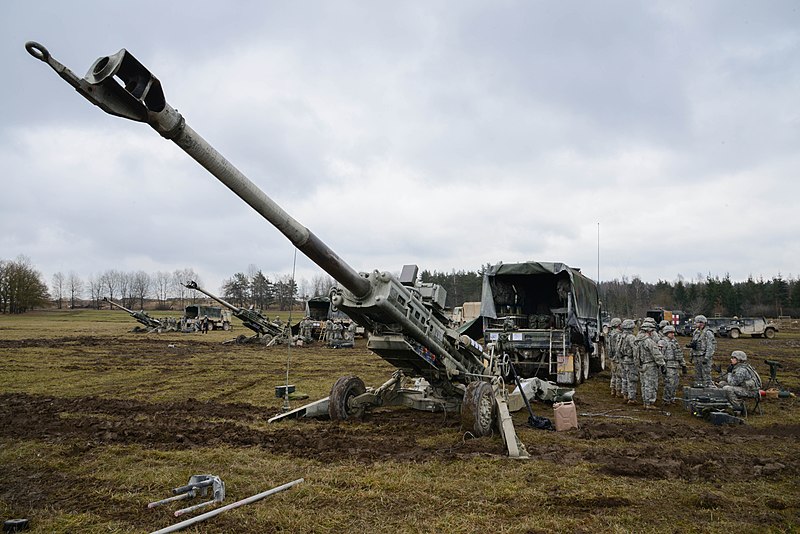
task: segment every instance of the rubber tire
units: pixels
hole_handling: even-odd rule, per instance
[[[478,381],[468,383],[464,396],[461,408],[461,419],[463,429],[470,432],[477,437],[482,437],[491,435],[497,418],[496,411],[493,388],[488,382]]]
[[[581,383],[588,379],[590,374],[590,355],[585,349],[582,353],[582,374]]]
[[[772,328],[767,328],[764,332],[764,336],[769,339],[773,339],[775,336],[775,330]]]
[[[332,420],[342,421],[347,419],[359,417],[363,414],[363,410],[354,410],[348,405],[352,398],[365,393],[366,389],[363,381],[358,376],[345,376],[339,378],[332,387],[329,399],[329,415]]]
[[[573,378],[572,385],[576,386],[580,385],[583,381],[583,357],[580,350],[576,350],[575,354],[573,356]]]
[[[272,340],[273,336],[269,334],[265,334],[261,336],[258,339],[261,344],[265,345],[269,344]]]
[[[732,339],[738,339],[740,336],[740,332],[738,329],[734,328],[735,329],[731,329],[728,333],[728,336]]]
[[[590,358],[589,363],[589,369],[591,373],[598,373],[604,371],[606,367],[606,356],[605,344],[595,343],[596,351],[600,353],[598,357]]]

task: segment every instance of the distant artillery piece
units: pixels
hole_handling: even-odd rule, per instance
[[[150,316],[143,310],[138,312],[134,311],[114,302],[104,296],[103,301],[107,302],[112,306],[116,307],[128,313],[146,328],[143,328],[138,326],[131,330],[133,332],[144,332],[151,333],[164,331],[168,329],[166,324],[161,321]]]
[[[184,287],[201,292],[230,310],[234,316],[238,318],[243,322],[244,326],[255,332],[255,335],[249,337],[242,335],[223,343],[253,343],[257,342],[262,343],[268,346],[284,342],[290,338],[290,331],[277,324],[270,321],[255,309],[249,309],[238,307],[209,292],[197,285],[195,281],[189,281]]]

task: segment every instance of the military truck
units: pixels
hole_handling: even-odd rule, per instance
[[[218,306],[194,305],[188,305],[184,310],[183,323],[186,329],[199,329],[199,325],[204,317],[208,317],[209,325],[209,330],[231,330],[231,314],[228,310],[224,310]]]
[[[560,384],[578,385],[589,377],[590,372],[599,372],[605,368],[605,356],[600,317],[601,311],[596,283],[582,274],[579,270],[562,263],[532,262],[506,264],[499,263],[489,268],[484,274],[480,314],[483,319],[484,341],[493,344],[513,363],[519,374],[525,377],[537,376],[555,380]]]
[[[741,318],[735,317],[728,322],[719,326],[717,331],[719,336],[729,337],[733,339],[737,339],[742,335],[749,335],[752,337],[765,337],[770,339],[774,338],[779,329],[776,324],[768,321],[763,317],[745,317]]]

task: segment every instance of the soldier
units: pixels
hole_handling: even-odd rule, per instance
[[[312,340],[311,329],[312,325],[311,324],[310,318],[307,316],[303,318],[300,324],[300,335],[304,342],[309,342]]]
[[[273,322],[276,325],[280,327],[282,326],[282,321],[280,317],[276,315],[276,316]]]
[[[665,319],[661,321],[660,321],[658,325],[657,332],[658,337],[657,341],[663,340],[666,336],[664,333],[664,328],[672,323]]]
[[[634,349],[633,342],[635,337],[633,333],[635,322],[631,319],[625,319],[622,323],[622,332],[619,342],[619,357],[623,370],[623,394],[628,404],[635,404],[639,382],[639,377],[637,365],[634,361]]]
[[[745,352],[737,350],[731,353],[730,361],[731,361],[726,378],[717,384],[727,392],[729,402],[735,407],[742,407],[741,398],[752,398],[760,394],[759,391],[762,385],[761,378],[752,366],[747,363],[747,356]]]
[[[699,315],[694,318],[694,323],[696,327],[691,341],[686,347],[691,349],[690,361],[694,363],[695,367],[695,375],[694,382],[697,387],[713,387],[713,382],[711,376],[711,370],[716,343],[713,332],[706,327],[707,319],[704,315]]]
[[[675,394],[678,388],[680,379],[679,368],[683,374],[687,374],[687,368],[683,353],[675,337],[676,331],[674,326],[670,325],[666,325],[661,332],[665,337],[659,342],[659,346],[663,355],[666,367],[666,373],[664,379],[664,385],[662,398],[664,405],[674,404],[675,400]]]
[[[659,375],[667,373],[664,358],[656,340],[655,327],[654,322],[644,322],[640,328],[640,337],[638,342],[640,373],[642,389],[642,395],[644,407],[647,410],[655,409],[654,404],[656,400],[657,396],[659,381]]]
[[[606,337],[606,352],[610,360],[611,376],[610,385],[612,397],[618,396],[622,397],[622,366],[619,360],[618,344],[622,334],[622,330],[621,326],[622,322],[619,318],[615,317],[610,322],[609,327],[609,331]]]

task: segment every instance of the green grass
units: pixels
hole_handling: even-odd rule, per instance
[[[607,395],[607,372],[578,389],[578,412],[635,418],[580,417],[581,430],[563,433],[542,432],[525,427],[526,413],[515,413],[518,433],[533,457],[529,461],[508,460],[498,436],[469,441],[452,421],[439,414],[410,415],[406,409],[380,410],[362,422],[340,423],[300,421],[268,426],[265,419],[280,410],[282,400],[274,398],[274,387],[284,382],[288,357],[291,382],[312,399],[324,397],[337,376],[356,374],[375,387],[388,378],[393,368],[360,346],[353,350],[221,345],[242,330],[196,334],[135,334],[127,331],[136,323],[125,313],[81,310],[0,316],[0,394],[9,403],[16,399],[45,411],[50,404],[59,407],[53,415],[22,422],[6,410],[0,434],[0,466],[5,482],[0,490],[0,516],[31,518],[33,532],[147,532],[175,523],[172,505],[149,510],[146,503],[170,496],[169,489],[185,483],[192,474],[213,473],[226,481],[226,504],[301,477],[306,481],[293,489],[203,522],[189,532],[620,532],[794,532],[800,528],[797,480],[800,470],[800,410],[796,399],[766,400],[764,416],[751,417],[746,427],[717,428],[677,408],[669,416],[620,405]],[[785,364],[778,377],[787,388],[800,389],[800,334],[788,331],[774,339],[719,340],[718,361],[735,348],[746,350],[766,381],[769,373],[763,359],[777,359]],[[191,440],[194,431],[222,433],[210,441]],[[163,431],[187,434],[187,442],[175,439]],[[549,415],[551,408],[534,404],[538,414]],[[255,442],[236,437],[253,434]]]

